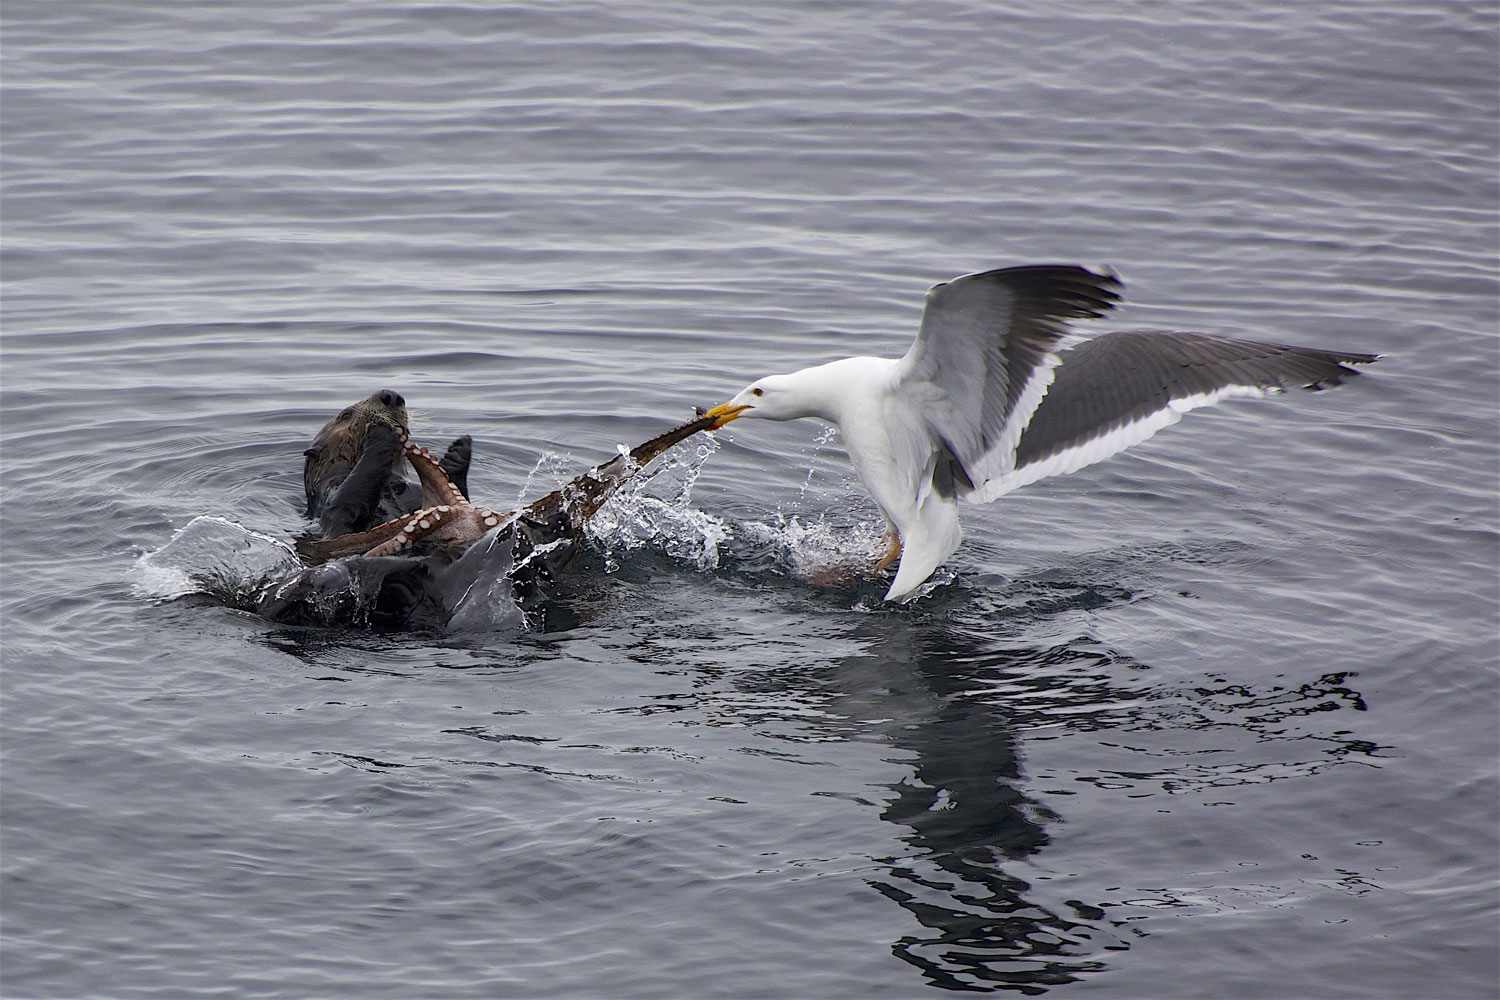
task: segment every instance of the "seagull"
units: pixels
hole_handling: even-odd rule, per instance
[[[814,416],[837,426],[857,475],[886,520],[885,551],[873,569],[877,573],[901,559],[885,599],[907,600],[961,544],[958,501],[983,504],[1043,478],[1074,472],[1143,441],[1193,409],[1234,396],[1257,396],[1295,386],[1316,389],[1334,385],[1380,356],[1278,345],[1175,331],[1128,331],[1082,339],[1071,332],[1067,320],[1100,317],[1120,301],[1118,277],[1073,265],[1031,265],[968,274],[929,288],[916,341],[901,359],[855,357],[759,379],[706,413],[714,430],[740,417],[782,420]]]

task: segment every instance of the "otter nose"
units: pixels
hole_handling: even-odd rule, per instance
[[[383,389],[379,394],[379,399],[382,404],[390,408],[394,408],[404,406],[404,398],[398,393],[393,390],[387,389]]]

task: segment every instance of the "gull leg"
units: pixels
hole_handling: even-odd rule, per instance
[[[902,546],[899,534],[894,527],[888,527],[883,539],[886,543],[886,550],[882,557],[877,561],[873,569],[873,573],[879,573],[901,556]]]

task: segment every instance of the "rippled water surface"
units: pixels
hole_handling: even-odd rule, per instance
[[[3,873],[0,989],[12,997],[909,997],[968,990],[1118,997],[1487,997],[1497,989],[1497,48],[1494,5],[1397,0],[1350,3],[365,3],[146,4],[9,0],[3,22]],[[1043,260],[1112,265],[1126,281],[1127,306],[1097,328],[1173,327],[1387,355],[1349,387],[1204,410],[1127,455],[966,513],[967,540],[930,593],[908,607],[883,606],[877,582],[818,586],[821,570],[875,545],[881,527],[834,437],[812,422],[741,424],[686,445],[599,517],[578,591],[533,623],[477,612],[438,635],[281,628],[230,606],[224,592],[301,530],[301,451],[328,415],[382,386],[404,393],[424,443],[475,436],[474,494],[497,507],[535,495],[761,375],[853,354],[904,351],[927,285],[966,271]]]

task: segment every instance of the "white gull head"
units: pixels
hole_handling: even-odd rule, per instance
[[[765,376],[742,390],[730,400],[708,411],[707,416],[716,419],[714,430],[740,417],[782,421],[806,417],[818,418],[842,426],[845,420],[855,416],[872,388],[887,380],[892,362],[886,359],[868,358],[848,358],[782,375]]]

